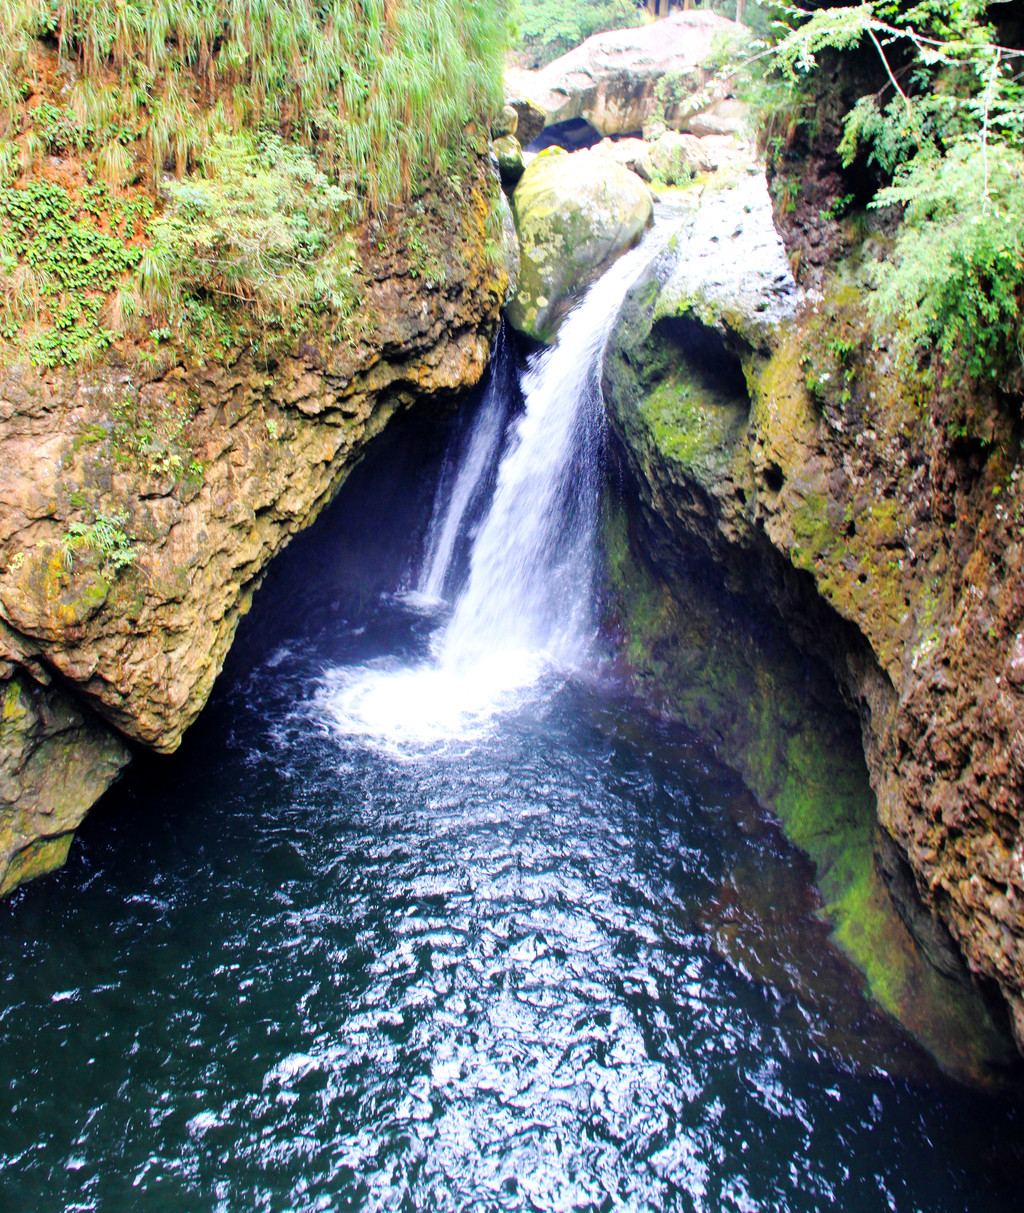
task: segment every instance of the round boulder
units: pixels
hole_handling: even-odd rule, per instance
[[[516,135],[518,126],[518,114],[513,106],[506,104],[491,125],[491,139],[497,139],[507,135]]]
[[[517,330],[545,342],[553,342],[559,323],[576,295],[598,277],[617,256],[636,244],[653,219],[653,201],[649,190],[637,176],[608,159],[586,150],[570,154],[554,148],[535,157],[527,166],[511,200],[521,248],[521,266],[518,289],[507,310],[508,320]]]
[[[524,163],[521,145],[514,135],[508,134],[492,140],[492,151],[503,185],[508,186],[514,185],[522,175],[524,170]]]

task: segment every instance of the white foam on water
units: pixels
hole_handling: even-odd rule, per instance
[[[364,739],[396,755],[414,756],[485,736],[500,716],[519,709],[534,696],[543,674],[586,666],[596,630],[593,614],[603,426],[600,385],[604,348],[627,291],[665,242],[660,232],[617,261],[562,324],[557,344],[533,358],[522,381],[525,409],[515,424],[499,467],[493,497],[473,540],[468,578],[447,622],[432,636],[432,659],[412,666],[386,661],[333,669],[323,676],[314,705],[339,737]],[[465,523],[472,501],[493,472],[489,463],[506,410],[490,396],[470,434],[462,466],[445,480],[452,484],[449,506],[434,508],[423,579],[406,603],[416,609],[436,609],[450,575],[456,536]]]
[[[473,666],[457,667],[428,663],[417,666],[397,666],[389,662],[336,668],[323,675],[314,706],[337,736],[357,739],[396,755],[416,756],[432,754],[454,742],[474,742],[486,736],[501,715],[523,708],[547,665],[542,655],[531,651],[502,650],[481,658]]]

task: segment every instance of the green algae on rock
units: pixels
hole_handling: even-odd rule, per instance
[[[848,527],[835,468],[822,454],[821,416],[807,393],[804,354],[813,325],[801,324],[781,250],[769,227],[713,242],[716,256],[706,254],[702,242],[724,216],[700,215],[724,200],[710,189],[685,227],[627,298],[605,361],[604,392],[621,459],[638,491],[639,512],[610,518],[607,533],[611,617],[622,634],[631,675],[644,697],[713,742],[763,802],[775,810],[788,836],[814,859],[824,906],[838,944],[862,971],[873,996],[956,1073],[981,1077],[1009,1062],[1007,1042],[975,989],[948,933],[923,910],[912,880],[902,884],[900,905],[888,893],[896,880],[886,813],[877,809],[868,773],[884,807],[887,786],[879,755],[898,708],[893,690],[908,640],[903,574],[891,547],[902,534],[901,508],[885,498],[847,502],[864,519],[862,536]],[[889,611],[886,594],[860,606],[859,570],[897,580],[901,609]],[[735,244],[746,239],[746,255],[735,256]],[[762,240],[775,248],[751,254]]]
[[[828,671],[799,652],[769,613],[723,587],[720,578],[729,576],[687,545],[673,553],[668,577],[650,566],[648,553],[654,546],[645,523],[609,501],[604,532],[608,580],[608,622],[620,636],[628,675],[644,701],[714,744],[718,757],[738,771],[760,802],[775,811],[787,837],[811,858],[821,896],[821,912],[832,926],[834,942],[864,975],[866,990],[952,1073],[986,1082],[1012,1066],[1012,1047],[967,979],[966,971],[948,942],[939,970],[901,919],[880,872],[880,840],[873,795],[859,742],[857,718],[841,700]]]
[[[633,173],[587,151],[570,154],[552,148],[531,160],[513,193],[512,204],[520,240],[522,261],[518,289],[506,312],[510,323],[519,331],[544,342],[552,341],[567,304],[621,253],[635,245],[653,219],[653,201],[647,187]]]

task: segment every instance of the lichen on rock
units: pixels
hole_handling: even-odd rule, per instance
[[[518,289],[507,310],[508,321],[519,331],[541,341],[552,341],[568,304],[620,254],[636,244],[653,219],[653,202],[649,190],[635,174],[587,151],[570,154],[552,148],[532,159],[513,193],[512,204],[521,247],[521,265]]]
[[[901,456],[932,424],[913,399],[896,400],[882,370],[845,375],[866,348],[847,294],[818,306],[800,301],[770,222],[731,232],[713,224],[730,214],[728,198],[709,189],[672,243],[630,292],[605,359],[604,390],[621,458],[637,491],[640,510],[611,528],[608,543],[612,607],[636,684],[645,696],[707,737],[780,818],[789,836],[815,860],[825,910],[834,924],[836,941],[862,969],[873,995],[952,1069],[976,1077],[1009,1061],[1000,1026],[968,975],[977,965],[967,949],[965,966],[949,938],[963,940],[955,921],[936,922],[893,856],[893,843],[920,885],[921,868],[892,808],[902,800],[893,739],[907,735],[906,675],[943,646],[935,631],[949,604],[949,593],[926,567],[914,572],[908,548],[923,539],[918,465]],[[701,256],[701,234],[717,230],[714,255]]]

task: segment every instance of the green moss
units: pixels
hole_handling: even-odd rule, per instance
[[[84,426],[74,438],[72,448],[76,452],[84,446],[103,441],[108,437],[108,431],[105,426],[98,424]]]
[[[13,680],[6,684],[4,692],[0,718],[4,731],[15,730],[27,719],[28,709],[23,698],[19,683]]]
[[[815,491],[806,492],[801,504],[791,511],[791,522],[794,538],[792,554],[795,563],[802,567],[813,568],[816,560],[830,550],[836,534],[827,517],[827,505],[823,496]]]
[[[13,857],[0,884],[0,898],[6,896],[21,884],[58,869],[64,865],[74,836],[72,831],[50,838],[36,839]],[[0,837],[0,846],[4,840]]]
[[[855,720],[809,676],[806,664],[783,644],[753,633],[737,605],[724,591],[710,592],[698,574],[691,579],[677,567],[670,589],[635,555],[624,510],[609,508],[604,527],[611,610],[634,678],[649,702],[715,742],[717,753],[739,772],[759,800],[776,812],[787,837],[813,860],[825,918],[832,924],[834,941],[863,974],[867,992],[946,1064],[961,1073],[978,1074],[1002,1049],[985,1011],[973,993],[941,976],[929,965],[897,915],[875,866],[876,806],[861,753]]]
[[[727,459],[743,417],[732,402],[724,402],[721,396],[681,366],[658,384],[652,392],[643,397],[639,405],[639,413],[659,451],[666,457],[689,468],[709,468]]]

